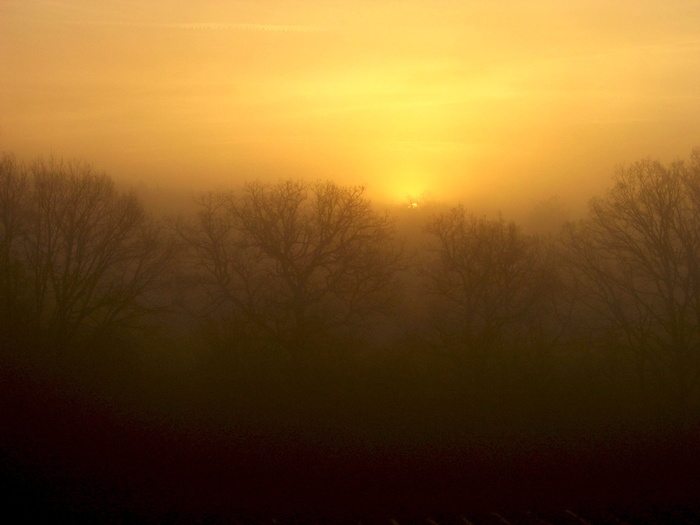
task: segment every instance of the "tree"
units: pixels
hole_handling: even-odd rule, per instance
[[[118,192],[112,180],[84,163],[52,160],[39,160],[26,169],[11,161],[4,162],[3,177],[12,184],[4,186],[0,196],[3,230],[3,263],[15,269],[5,285],[23,289],[22,307],[26,315],[28,329],[42,338],[44,344],[61,353],[108,332],[133,326],[134,322],[153,309],[147,298],[173,255],[172,248],[159,229],[146,215],[135,194]],[[16,303],[19,298],[4,293]]]
[[[494,361],[503,358],[504,350],[517,351],[530,343],[538,324],[546,320],[545,304],[552,278],[552,268],[547,255],[535,238],[523,234],[514,223],[506,223],[502,218],[488,219],[467,215],[461,206],[447,212],[436,215],[428,222],[426,230],[432,239],[430,249],[431,257],[421,270],[428,293],[435,297],[430,324],[433,346],[454,360],[459,369],[470,372],[473,380],[480,382]]]
[[[0,340],[9,341],[16,332],[16,328],[23,318],[20,298],[23,288],[23,268],[20,261],[21,255],[21,242],[26,232],[29,185],[25,169],[19,164],[14,156],[4,152],[0,158]]]
[[[391,298],[393,278],[401,257],[393,242],[393,226],[388,217],[374,212],[361,187],[342,187],[330,182],[309,183],[289,180],[274,184],[246,183],[239,195],[229,193],[209,194],[200,199],[197,219],[188,226],[181,225],[179,231],[192,250],[193,261],[208,278],[209,305],[230,312],[229,319],[242,319],[247,327],[286,350],[295,363],[302,364],[323,337],[348,332],[361,326],[385,306]]]
[[[664,383],[673,389],[678,399],[685,402],[697,388],[700,370],[700,151],[695,149],[689,163],[680,162],[664,165],[657,161],[645,160],[618,169],[614,185],[605,198],[591,201],[588,219],[569,227],[567,236],[568,262],[576,285],[581,292],[581,300],[594,315],[599,334],[604,334],[631,357],[644,390],[653,382]]]

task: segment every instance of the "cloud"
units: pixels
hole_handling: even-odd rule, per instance
[[[236,24],[214,23],[181,23],[179,24],[162,24],[163,27],[168,27],[180,29],[197,30],[232,30],[255,31],[282,32],[315,32],[324,31],[327,29],[319,26],[303,25],[256,24]]]
[[[72,22],[76,24],[131,27],[146,28],[164,28],[194,31],[250,31],[273,32],[320,32],[329,30],[326,27],[311,25],[257,24],[213,23],[208,22],[192,23],[162,23],[146,22],[142,23],[132,22],[114,22],[92,21],[84,21],[82,22]]]

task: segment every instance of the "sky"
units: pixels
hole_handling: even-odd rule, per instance
[[[566,201],[587,198],[607,187],[615,166],[648,157],[669,161],[686,157],[700,142],[700,3],[695,0],[500,0],[496,2],[444,0],[151,0],[0,0],[0,148],[28,158],[49,154],[86,160],[115,177],[195,188],[224,186],[244,180],[301,177],[365,185],[376,200],[398,201],[426,193],[435,198],[487,202],[497,206],[558,196]]]

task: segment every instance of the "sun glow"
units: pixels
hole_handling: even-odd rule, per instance
[[[0,133],[3,148],[29,157],[55,151],[61,156],[82,158],[121,176],[196,185],[259,178],[273,180],[288,176],[328,178],[343,184],[364,184],[378,201],[404,205],[408,194],[418,203],[426,191],[439,200],[502,198],[525,199],[538,192],[568,194],[585,200],[596,185],[607,180],[611,166],[650,153],[664,157],[683,155],[697,143],[700,110],[697,23],[700,7],[676,8],[674,2],[609,3],[532,0],[525,8],[520,3],[430,2],[355,2],[351,7],[339,0],[242,2],[153,0],[149,3],[21,0],[0,17]]]

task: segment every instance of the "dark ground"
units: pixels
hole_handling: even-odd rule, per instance
[[[122,523],[273,523],[391,523],[475,523],[700,523],[700,440],[696,425],[594,434],[583,430],[524,439],[504,436],[458,443],[400,445],[389,440],[362,444],[330,431],[304,434],[282,428],[267,430],[189,423],[128,408],[92,395],[88,389],[51,381],[5,366],[0,385],[0,463],[4,513],[18,512],[19,522]]]

